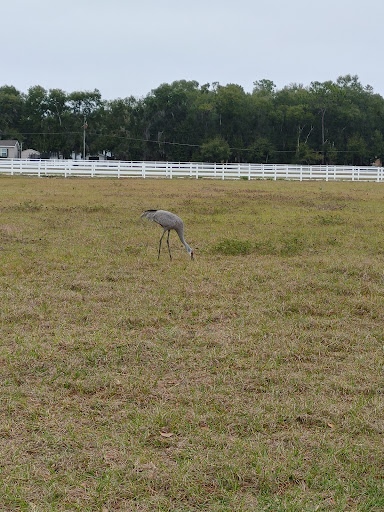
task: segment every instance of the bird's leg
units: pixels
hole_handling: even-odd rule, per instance
[[[158,255],[158,259],[160,258],[160,254],[162,239],[166,231],[165,229],[160,239],[159,246]]]
[[[168,249],[170,258],[172,261],[172,258],[170,249],[169,238],[170,234],[170,230],[168,232],[167,241]]]

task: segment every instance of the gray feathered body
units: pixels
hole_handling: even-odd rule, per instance
[[[159,224],[164,230],[163,235],[168,231],[168,239],[167,241],[169,249],[169,233],[172,229],[176,231],[181,241],[192,258],[193,258],[193,251],[187,243],[184,238],[184,224],[181,218],[174,214],[168,211],[164,210],[146,210],[141,216],[149,219]],[[162,236],[160,240],[159,255],[160,251]]]

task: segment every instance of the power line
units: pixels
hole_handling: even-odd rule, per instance
[[[102,134],[95,132],[90,134],[92,135],[102,137],[102,136],[114,138],[125,139],[142,142],[145,142],[157,144],[162,144],[177,145],[195,147],[201,147],[201,145],[195,144],[183,143],[164,141],[157,141],[149,139],[143,139],[126,136],[112,135]],[[21,135],[63,135],[74,134],[81,135],[84,133],[82,132],[21,132]]]
[[[165,141],[159,141],[148,139],[137,138],[126,136],[100,134],[100,133],[95,132],[90,134],[94,136],[116,138],[133,141],[157,144],[164,144],[178,146],[194,147],[201,148],[203,144],[196,144],[184,143]],[[23,135],[83,135],[83,131],[74,132],[19,132]],[[275,150],[273,149],[268,152],[273,153],[296,153],[296,150]],[[251,148],[244,148],[230,147],[229,149],[232,151],[255,151]],[[330,150],[330,152],[335,153],[355,153],[354,151],[348,150]],[[319,150],[318,153],[322,153],[325,151]]]

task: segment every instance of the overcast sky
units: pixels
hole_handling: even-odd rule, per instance
[[[0,85],[12,85],[24,93],[33,85],[41,85],[47,89],[60,88],[67,92],[99,89],[104,99],[133,96],[142,97],[163,83],[182,79],[198,81],[200,85],[214,82],[239,84],[247,91],[252,91],[254,81],[265,78],[273,81],[279,89],[292,83],[308,85],[313,81],[336,80],[338,76],[347,74],[358,75],[362,85],[371,85],[375,92],[384,96],[383,37],[384,0],[201,0],[185,1],[179,0],[18,0],[2,2],[1,10],[2,18],[0,33]]]

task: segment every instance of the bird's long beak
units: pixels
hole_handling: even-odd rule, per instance
[[[191,260],[194,260],[194,254],[192,250],[190,257],[191,255]]]

